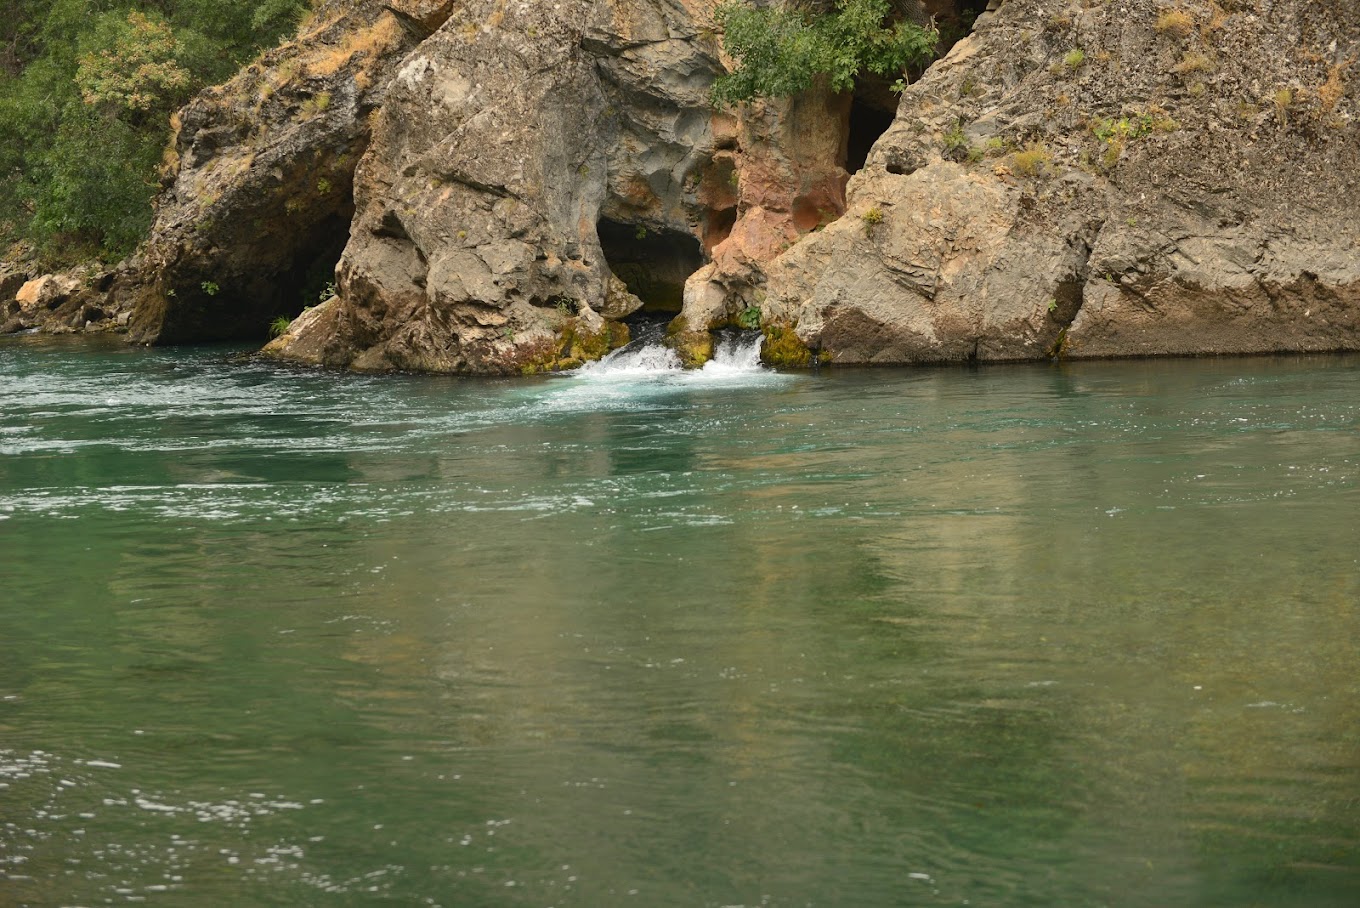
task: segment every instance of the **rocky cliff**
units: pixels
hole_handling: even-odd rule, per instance
[[[303,316],[268,352],[281,357],[360,368],[511,373],[563,368],[602,354],[628,337],[618,321],[644,304],[676,313],[686,298],[703,299],[711,309],[692,331],[677,322],[675,335],[696,362],[711,344],[707,330],[763,279],[760,268],[814,226],[838,218],[844,209],[843,129],[849,100],[823,94],[735,114],[713,111],[707,93],[722,68],[712,24],[713,0],[565,0],[551,5],[468,0],[398,70],[356,180],[357,215],[337,273],[337,297]]]
[[[1360,349],[1360,157],[1357,152],[1360,13],[1348,0],[1081,0],[903,0],[900,11],[943,23],[952,42],[979,11],[975,29],[899,96],[869,78],[851,96],[815,89],[798,97],[714,111],[707,92],[724,65],[710,0],[399,0],[332,0],[309,30],[182,110],[151,237],[134,260],[93,282],[105,315],[131,310],[131,337],[150,343],[261,335],[272,318],[298,316],[266,351],[284,359],[360,369],[503,373],[569,368],[625,340],[624,317],[642,306],[672,315],[671,341],[695,364],[711,349],[710,329],[735,321],[763,324],[772,362],[888,363]]]
[[[1166,3],[1138,0],[1069,4],[1008,0],[904,95],[895,122],[849,187],[849,214],[770,265],[765,317],[795,325],[800,339],[845,364],[1360,349],[1360,150],[1353,65],[1360,57],[1360,9],[1353,3],[1280,0]]]

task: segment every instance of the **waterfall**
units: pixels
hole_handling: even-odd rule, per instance
[[[713,358],[698,370],[684,370],[676,353],[661,343],[656,335],[646,334],[595,362],[585,364],[572,375],[587,380],[607,380],[672,375],[691,375],[709,377],[748,375],[767,371],[759,362],[763,337],[758,331],[723,332],[716,341]]]

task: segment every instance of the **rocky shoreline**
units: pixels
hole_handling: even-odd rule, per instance
[[[508,374],[571,368],[627,340],[623,319],[642,306],[673,314],[669,339],[691,365],[708,357],[716,327],[761,325],[772,364],[890,364],[1360,350],[1360,9],[1341,0],[1227,0],[909,4],[911,15],[941,19],[979,12],[974,30],[899,95],[868,79],[851,96],[817,88],[798,97],[714,110],[708,89],[726,65],[713,26],[714,0],[567,0],[551,5],[485,0],[325,4],[308,30],[181,110],[151,234],[135,256],[113,269],[43,276],[19,266],[0,267],[0,331],[122,332],[139,344],[261,338],[272,319],[288,326],[264,351],[283,360],[356,369]]]

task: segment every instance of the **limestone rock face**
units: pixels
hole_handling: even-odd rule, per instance
[[[136,341],[161,343],[259,337],[273,316],[301,309],[300,294],[309,293],[315,302],[346,239],[353,210],[353,171],[368,142],[370,114],[379,106],[397,63],[447,17],[456,0],[330,0],[319,4],[313,21],[297,39],[265,53],[228,83],[202,92],[175,116],[176,134],[166,160],[152,234],[113,294],[136,307],[130,336]]]
[[[488,373],[534,371],[577,359],[568,350],[572,337],[590,329],[595,314],[618,320],[646,301],[674,311],[691,298],[709,300],[712,308],[693,323],[700,332],[736,313],[762,279],[761,267],[813,227],[838,218],[844,208],[843,127],[850,100],[819,93],[795,103],[757,105],[740,113],[713,111],[708,90],[722,69],[711,25],[716,0],[565,0],[551,4],[470,0],[399,66],[356,180],[356,212],[350,240],[337,271],[339,301],[325,318],[300,322],[267,352],[293,359],[370,370],[405,369]]]
[[[1100,4],[1006,0],[903,96],[896,121],[848,188],[849,216],[795,245],[769,268],[764,317],[794,325],[801,340],[844,364],[1360,349],[1360,128],[1353,60],[1360,59],[1360,8],[1346,0],[1160,4],[1147,0]]]
[[[708,114],[698,112],[715,62],[693,43],[692,24],[681,4],[605,4],[574,0],[545,4],[470,0],[400,65],[356,180],[356,214],[349,243],[337,271],[339,299],[332,317],[299,325],[279,354],[365,370],[405,369],[466,372],[507,372],[555,362],[559,336],[568,321],[611,306],[611,273],[596,239],[596,223],[606,206],[658,228],[687,222],[684,180],[707,144]]]
[[[185,108],[153,232],[141,256],[115,279],[113,298],[135,302],[134,339],[163,342],[259,335],[275,316],[302,313],[265,352],[283,359],[367,370],[509,373],[573,367],[625,339],[620,320],[643,305],[676,314],[667,336],[690,365],[706,357],[713,327],[760,318],[774,362],[891,363],[1360,349],[1360,63],[1360,7],[1346,0],[1112,0],[901,0],[899,10],[947,23],[953,40],[977,10],[977,27],[896,100],[885,81],[864,80],[852,98],[816,88],[797,98],[713,110],[708,91],[724,67],[712,21],[717,0],[331,0],[308,31]]]

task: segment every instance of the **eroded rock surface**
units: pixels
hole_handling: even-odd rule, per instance
[[[300,315],[267,352],[285,359],[359,369],[502,373],[573,367],[625,339],[619,321],[640,306],[676,313],[669,339],[691,365],[704,361],[714,326],[759,318],[772,362],[898,363],[1360,348],[1360,206],[1356,206],[1360,13],[1351,2],[1286,0],[907,2],[905,13],[949,17],[990,6],[975,29],[897,100],[871,79],[853,97],[815,90],[797,98],[713,111],[708,90],[723,66],[711,17],[717,0],[411,0],[390,4],[347,1],[300,38],[186,107],[155,230],[127,286],[137,304],[134,337],[163,342],[261,333],[272,316],[297,314],[336,261],[334,296]]]
[[[575,341],[598,334],[596,316],[616,321],[643,303],[675,312],[684,300],[712,300],[711,310],[692,318],[697,335],[739,309],[761,277],[760,268],[809,230],[838,217],[844,209],[843,126],[849,100],[817,97],[753,107],[740,115],[713,111],[708,90],[722,69],[712,28],[713,0],[570,0],[550,5],[471,0],[399,67],[356,181],[357,215],[338,273],[338,301],[316,317],[298,323],[267,351],[288,358],[367,370],[406,369],[470,372],[508,372],[558,368],[576,362]],[[675,253],[661,256],[646,247],[659,242]]]
[[[684,4],[564,2],[548,4],[470,0],[400,65],[356,180],[357,211],[349,244],[337,270],[339,299],[320,319],[302,323],[270,349],[282,356],[367,370],[402,369],[468,372],[506,372],[548,367],[571,354],[559,347],[568,328],[594,334],[600,309],[621,317],[631,306],[612,290],[611,273],[596,236],[597,221],[606,211],[642,230],[690,226],[687,180],[707,147],[708,117],[702,101],[716,62],[695,39],[694,24]]]
[[[204,91],[178,113],[151,236],[113,295],[136,305],[131,334],[135,341],[165,343],[259,337],[274,316],[291,314],[317,299],[348,236],[353,210],[353,173],[370,137],[370,117],[380,105],[398,62],[446,19],[457,0],[332,0],[319,4],[314,19],[295,40],[269,51],[227,83]]]
[[[802,341],[843,364],[1360,349],[1360,177],[1354,61],[1360,58],[1360,9],[1342,0],[1166,4],[1145,0],[1089,4],[1007,0],[904,95],[896,122],[849,188],[849,216],[796,245],[770,268],[765,318],[794,324]]]

